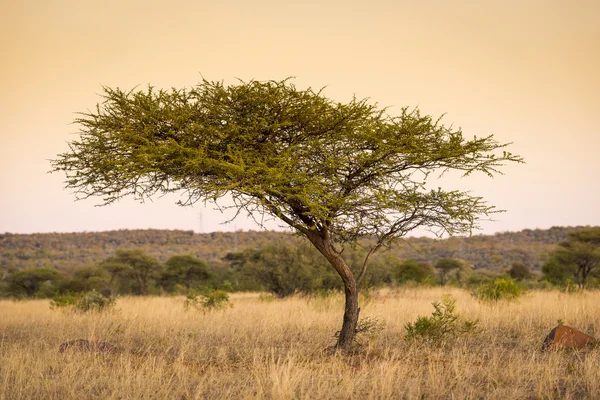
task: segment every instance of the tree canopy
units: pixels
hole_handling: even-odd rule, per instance
[[[348,104],[337,103],[310,89],[300,90],[286,80],[279,82],[252,82],[226,86],[222,83],[204,81],[193,89],[130,91],[105,88],[104,102],[98,105],[96,112],[83,114],[75,121],[82,127],[80,140],[70,143],[70,152],[61,155],[53,163],[54,169],[67,172],[67,187],[75,189],[80,197],[101,196],[107,205],[129,194],[142,200],[155,194],[184,190],[188,196],[181,204],[192,204],[199,200],[212,200],[231,194],[240,209],[270,213],[300,230],[326,229],[339,240],[351,241],[363,235],[399,236],[419,226],[441,228],[450,233],[463,233],[473,228],[476,215],[493,211],[479,198],[458,191],[425,190],[426,175],[437,170],[461,170],[467,175],[478,170],[492,175],[505,160],[522,161],[506,151],[497,155],[493,151],[505,148],[490,136],[465,140],[460,129],[449,128],[429,116],[422,116],[418,109],[403,108],[399,117],[388,116],[385,111],[365,100],[352,99]]]
[[[59,272],[53,269],[47,268],[29,268],[21,270],[15,271],[8,276],[7,280],[12,289],[17,293],[22,290],[29,297],[35,296],[40,289],[43,283],[49,281],[56,280],[60,278]]]
[[[590,227],[569,233],[567,239],[559,243],[557,249],[551,253],[551,257],[544,266],[543,271],[549,281],[556,282],[564,281],[566,276],[570,275],[575,278],[577,285],[581,288],[585,287],[591,274],[597,271],[600,264],[600,227]]]
[[[353,339],[358,313],[358,285],[365,275],[369,257],[381,247],[419,227],[432,229],[439,233],[464,234],[476,227],[480,217],[498,211],[478,197],[462,191],[428,188],[428,176],[455,169],[467,175],[477,171],[493,176],[506,161],[522,162],[522,158],[506,151],[507,144],[500,144],[491,135],[465,140],[461,130],[442,124],[441,120],[423,115],[416,109],[403,108],[397,117],[389,115],[386,110],[366,100],[352,99],[346,103],[336,102],[311,89],[299,90],[289,80],[240,82],[234,86],[205,80],[193,88],[164,90],[153,89],[127,91],[105,88],[104,99],[93,112],[84,113],[76,121],[81,128],[80,139],[69,144],[70,150],[53,161],[53,170],[66,172],[66,187],[74,189],[79,197],[100,196],[107,205],[129,194],[141,200],[157,194],[183,191],[185,195],[180,204],[189,205],[199,201],[216,201],[226,195],[232,198],[238,213],[246,212],[260,222],[265,215],[278,218],[306,237],[326,258],[343,280],[346,294],[346,311],[338,345],[347,349]],[[344,260],[339,244],[352,243],[363,237],[375,238],[360,269],[352,271]]]
[[[463,267],[463,263],[459,260],[451,258],[441,258],[435,263],[434,267],[438,270],[441,284],[443,287],[446,283],[449,275],[452,271],[459,271]]]

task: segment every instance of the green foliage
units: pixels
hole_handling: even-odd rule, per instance
[[[111,276],[110,281],[112,283],[118,279],[121,286],[129,286],[134,294],[143,295],[149,294],[155,279],[159,277],[163,267],[159,261],[137,248],[132,250],[117,250],[115,254],[107,259],[102,263],[102,267],[107,270]]]
[[[186,310],[193,308],[206,311],[223,309],[234,306],[229,301],[229,296],[227,292],[220,290],[216,290],[204,295],[202,295],[194,291],[187,295],[184,305]]]
[[[50,308],[54,310],[69,307],[73,307],[77,302],[80,297],[79,293],[65,292],[67,293],[59,294],[55,295],[50,302]]]
[[[478,320],[466,320],[456,313],[455,308],[456,301],[447,296],[443,296],[441,303],[437,302],[432,303],[434,311],[429,317],[425,316],[418,317],[414,323],[407,323],[405,326],[407,340],[421,340],[439,345],[449,338],[456,337],[460,335],[472,333],[476,330],[478,324]]]
[[[370,290],[391,285],[393,281],[393,274],[391,267],[387,261],[373,260],[375,261],[370,262],[361,284],[361,289],[366,290]],[[364,254],[357,254],[356,261],[353,263],[349,263],[353,270],[359,270],[361,265],[362,259],[358,259],[360,257],[364,258]],[[328,288],[332,288],[340,286],[337,282],[333,282],[330,278]],[[345,253],[357,253],[349,249]]]
[[[460,271],[463,266],[462,262],[456,259],[446,257],[440,259],[435,263],[435,267],[438,271],[439,276],[441,285],[444,286],[447,282],[452,272],[456,272]]]
[[[286,297],[297,293],[308,294],[320,289],[326,290],[340,287],[339,278],[327,265],[326,261],[313,247],[301,242],[295,245],[281,243],[277,245],[267,245],[258,250],[250,250],[239,253],[231,253],[225,258],[231,262],[232,267],[244,274],[252,276],[268,291],[279,297]]]
[[[100,312],[114,307],[117,298],[102,295],[102,294],[94,290],[84,293],[66,293],[61,295],[57,295],[50,301],[50,309],[61,309],[66,308],[80,312]]]
[[[62,281],[59,290],[61,292],[87,292],[93,290],[110,293],[110,274],[105,268],[94,265],[86,265],[74,270],[71,275],[70,279],[66,279]]]
[[[54,282],[60,279],[61,277],[60,273],[54,269],[46,268],[27,268],[29,269],[17,270],[10,273],[6,279],[9,285],[9,289],[16,295],[24,294],[29,297],[35,297],[41,289],[45,282]]]
[[[259,302],[266,303],[270,303],[274,301],[275,299],[275,297],[270,293],[260,293],[258,298]]]
[[[509,276],[513,279],[519,281],[530,279],[532,278],[532,274],[528,267],[524,264],[519,262],[514,262],[508,272]]]
[[[75,305],[75,309],[82,312],[95,311],[99,312],[110,308],[114,306],[117,300],[113,297],[107,297],[96,291],[92,289],[92,291],[82,294]]]
[[[228,280],[224,280],[219,286],[220,286],[219,289],[228,292],[234,292],[235,290],[235,289],[232,283]]]
[[[226,86],[221,82],[204,81],[190,90],[124,90],[104,88],[103,102],[92,112],[85,113],[75,121],[81,128],[81,138],[70,143],[70,151],[52,162],[53,170],[66,173],[66,186],[82,196],[98,196],[107,204],[129,195],[139,199],[180,190],[188,193],[185,204],[215,200],[229,193],[239,209],[270,214],[302,232],[325,224],[338,242],[352,242],[368,234],[387,238],[403,236],[415,227],[439,227],[452,234],[471,231],[478,215],[494,212],[493,208],[465,192],[426,189],[422,173],[444,169],[458,170],[467,175],[477,170],[493,176],[506,161],[522,162],[522,158],[503,150],[507,145],[496,142],[492,136],[465,140],[461,131],[444,126],[439,119],[421,115],[419,110],[404,108],[397,118],[365,100],[353,99],[346,104],[333,101],[310,89],[299,90],[289,81],[252,81]]]
[[[564,264],[556,257],[552,257],[543,264],[542,271],[544,275],[544,280],[556,286],[564,287],[570,284],[574,284],[573,279],[577,271],[576,265],[570,263]]]
[[[397,283],[400,284],[405,284],[409,282],[413,282],[430,286],[435,284],[435,273],[431,265],[431,264],[423,262],[417,262],[411,259],[395,265],[392,265],[392,272]]]
[[[490,302],[504,300],[510,301],[516,299],[522,295],[522,291],[514,280],[501,278],[497,278],[493,280],[482,284],[472,290],[472,295],[480,301],[488,301]]]
[[[208,264],[202,260],[190,255],[177,255],[171,257],[165,264],[165,268],[159,278],[159,282],[162,287],[169,292],[173,292],[176,285],[181,285],[188,289],[193,288],[199,288],[206,285],[208,280],[213,276],[209,269]]]
[[[566,280],[565,276],[572,275],[575,281],[580,288],[585,288],[590,277],[600,269],[600,227],[594,227],[577,230],[569,233],[567,240],[560,242],[557,249],[552,252],[549,259],[543,268],[544,273],[549,281],[563,284]]]

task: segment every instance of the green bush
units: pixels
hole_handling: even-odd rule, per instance
[[[490,301],[509,300],[513,300],[521,296],[522,291],[515,281],[511,279],[497,278],[492,281],[484,283],[473,289],[472,294],[475,297],[480,301]]]
[[[75,311],[84,312],[94,311],[101,312],[114,306],[117,300],[113,297],[105,296],[95,290],[89,292],[80,294],[68,293],[54,296],[50,303],[50,308],[52,309],[69,308]]]
[[[441,302],[433,302],[434,311],[430,317],[424,316],[418,317],[414,323],[407,323],[405,326],[407,340],[415,340],[419,339],[437,344],[441,344],[445,340],[451,337],[456,337],[462,334],[474,332],[478,324],[478,320],[465,320],[455,313],[455,301],[448,296],[444,296]]]
[[[58,294],[54,296],[50,302],[50,309],[57,309],[76,306],[75,305],[80,296],[80,295],[76,293],[67,292],[63,294]]]
[[[435,272],[432,266],[428,263],[424,262],[420,262],[410,259],[396,265],[392,265],[391,267],[396,283],[400,285],[417,286],[415,285],[435,286],[436,284]]]
[[[205,310],[205,311],[210,310],[222,309],[233,306],[229,301],[229,297],[228,293],[222,290],[215,290],[205,295],[199,294],[194,291],[187,295],[186,300],[184,304],[185,309],[193,308]]]
[[[116,299],[113,297],[105,296],[93,289],[92,291],[82,294],[77,301],[75,305],[75,309],[82,312],[95,311],[99,312],[112,307],[116,304]]]
[[[259,298],[258,297],[259,302],[268,303],[273,302],[275,298],[273,294],[269,293],[260,293]]]

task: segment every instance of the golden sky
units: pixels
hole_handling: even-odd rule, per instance
[[[469,189],[508,212],[495,216],[496,222],[483,224],[483,233],[571,225],[600,225],[600,123],[600,0],[406,1],[319,1],[287,2],[279,0],[232,1],[0,0],[0,232],[90,231],[143,228],[189,229],[206,231],[258,228],[243,217],[229,226],[218,224],[228,218],[209,207],[178,208],[172,196],[141,205],[127,200],[108,207],[94,207],[95,200],[74,202],[74,197],[62,187],[63,176],[46,174],[50,167],[48,160],[67,149],[66,142],[76,137],[75,113],[95,107],[102,85],[125,88],[150,84],[159,87],[191,87],[203,77],[233,83],[236,78],[266,80],[294,76],[296,87],[324,87],[326,96],[344,102],[354,94],[389,107],[391,115],[403,106],[418,106],[423,112],[437,116],[445,113],[444,122],[461,127],[467,137],[493,134],[500,142],[515,142],[510,150],[525,157],[527,165],[510,165],[503,176],[495,178],[440,179],[439,187]]]

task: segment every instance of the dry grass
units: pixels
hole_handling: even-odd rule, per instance
[[[0,399],[82,399],[86,398],[121,399],[155,398],[159,399],[226,398],[314,399],[385,398],[480,398],[499,399],[540,398],[600,398],[600,360],[598,351],[541,353],[539,349],[544,337],[560,320],[598,337],[594,323],[600,319],[600,293],[567,295],[556,292],[533,292],[518,302],[489,305],[476,303],[464,290],[434,288],[402,290],[380,294],[363,306],[362,316],[376,316],[385,320],[388,326],[353,356],[327,355],[326,348],[334,343],[333,334],[341,323],[342,301],[339,297],[306,301],[300,298],[259,303],[258,295],[233,295],[234,308],[206,313],[184,311],[183,298],[121,298],[115,311],[99,314],[73,314],[49,310],[48,301],[0,302]],[[433,310],[431,303],[440,299],[445,292],[456,298],[458,311],[466,317],[479,319],[480,333],[436,347],[410,343],[404,339],[404,325],[420,315],[430,315]],[[73,352],[57,353],[61,342],[78,338],[116,343],[121,350],[112,354]]]

